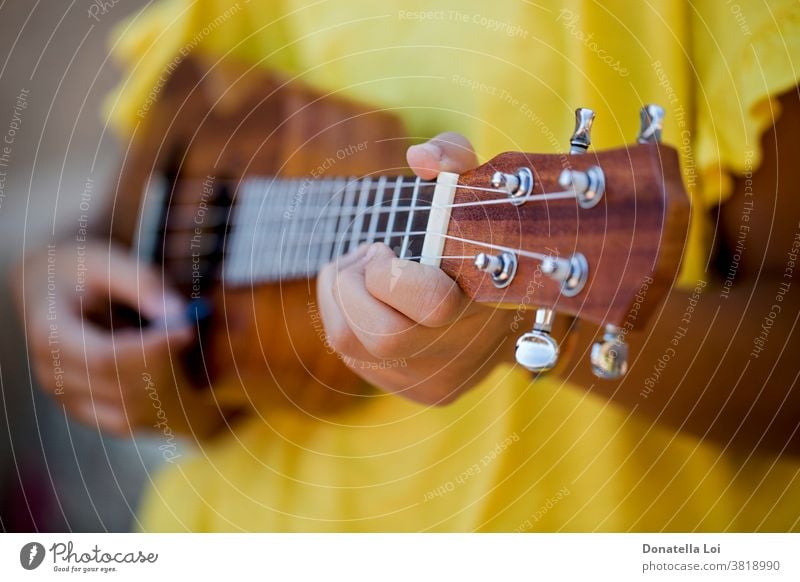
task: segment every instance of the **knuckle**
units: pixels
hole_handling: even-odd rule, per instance
[[[116,375],[117,369],[115,353],[111,348],[107,350],[97,351],[92,354],[88,354],[90,370],[94,373],[110,376]]]
[[[353,331],[345,324],[330,326],[328,330],[328,341],[333,350],[339,353],[349,355],[355,355],[358,351],[359,343]]]
[[[335,280],[333,292],[341,306],[349,302],[350,298],[353,297],[357,287],[361,284],[358,275],[350,269],[345,269],[338,272]]]
[[[391,359],[403,356],[403,351],[405,344],[401,335],[396,333],[392,334],[371,334],[369,339],[365,345],[368,352],[375,357],[381,359]]]
[[[416,303],[416,310],[420,317],[420,321],[426,325],[436,327],[445,326],[459,317],[461,302],[457,290],[451,280],[444,281],[437,277],[426,281],[420,292],[415,295]]]

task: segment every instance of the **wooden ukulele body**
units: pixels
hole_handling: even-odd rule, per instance
[[[258,175],[307,178],[360,175],[376,172],[402,173],[407,141],[399,120],[384,112],[377,112],[332,95],[318,95],[296,82],[289,83],[260,69],[206,67],[188,59],[178,67],[134,137],[116,185],[111,222],[111,237],[129,246],[135,240],[138,214],[151,177],[160,174],[179,178],[181,186],[175,188],[171,203],[199,207],[205,200],[201,184]],[[316,301],[315,279],[267,285],[228,288],[218,282],[209,293],[211,312],[202,347],[185,365],[194,368],[192,376],[204,377],[215,392],[215,397],[227,406],[295,406],[311,414],[354,401],[351,395],[366,389],[327,344]],[[173,263],[168,252],[162,268],[165,283],[175,285],[189,298],[192,286],[174,275],[186,267]],[[181,255],[181,247],[188,248],[188,231],[185,239],[172,237],[172,254]]]

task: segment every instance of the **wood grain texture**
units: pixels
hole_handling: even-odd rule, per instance
[[[249,70],[228,62],[219,77],[209,73],[204,64],[188,59],[178,68],[163,92],[163,99],[150,113],[122,166],[116,187],[111,236],[130,246],[145,185],[152,173],[159,172],[178,177],[181,185],[172,196],[177,211],[170,219],[191,218],[202,197],[202,182],[210,176],[216,181],[227,180],[235,184],[248,176],[265,175],[306,178],[338,175],[399,174],[408,144],[403,127],[395,117],[334,96],[325,96],[257,69]],[[274,407],[297,408],[314,415],[356,402],[351,395],[364,392],[365,386],[326,345],[316,305],[315,279],[241,289],[216,286],[210,293],[212,308],[210,331],[203,349],[203,358],[188,363],[208,370],[217,400],[232,406],[244,404],[257,408]],[[167,284],[177,285],[188,298],[190,291],[180,273],[185,273],[190,231],[172,236],[166,245],[173,256],[184,255],[184,259],[166,260],[161,271]]]
[[[258,69],[247,70],[231,62],[208,69],[205,64],[188,59],[181,64],[140,127],[116,183],[110,235],[116,240],[131,245],[142,194],[150,175],[159,171],[181,182],[173,194],[170,220],[189,220],[203,198],[202,181],[237,183],[241,179],[258,175],[306,178],[405,173],[406,134],[395,117],[331,95],[325,96]],[[628,148],[579,156],[505,153],[461,177],[454,203],[494,199],[498,194],[468,188],[488,186],[494,170],[512,172],[523,165],[532,168],[536,179],[535,193],[559,191],[558,176],[564,168],[584,169],[599,164],[606,173],[606,192],[598,207],[581,210],[574,200],[453,208],[448,235],[514,248],[567,256],[580,251],[589,261],[590,277],[583,291],[572,299],[560,295],[559,285],[537,272],[539,261],[522,259],[514,283],[500,291],[466,259],[443,259],[441,267],[475,300],[528,309],[543,305],[598,323],[622,324],[645,277],[653,277],[648,296],[656,297],[676,276],[688,226],[688,202],[682,186],[676,153],[666,146],[638,145]],[[189,364],[207,370],[218,400],[235,405],[298,407],[313,415],[354,401],[351,395],[365,389],[362,384],[327,347],[316,303],[314,279],[286,283],[242,288],[213,287],[208,293],[212,306],[210,329],[203,347],[203,360],[196,357]],[[162,272],[165,283],[178,286],[188,297],[185,257],[191,231],[172,235],[165,245]],[[444,255],[470,256],[487,249],[478,245],[447,240]],[[657,300],[643,303],[636,326],[643,325]]]
[[[683,189],[676,151],[664,145],[648,144],[576,156],[509,153],[501,154],[472,172],[462,175],[455,203],[497,199],[497,193],[472,189],[468,186],[488,188],[494,171],[511,173],[522,167],[531,168],[536,181],[534,194],[563,191],[557,179],[564,168],[583,170],[596,165],[603,169],[606,179],[606,191],[598,206],[582,209],[574,199],[529,201],[522,205],[499,204],[453,208],[448,235],[506,247],[567,257],[579,252],[588,259],[590,276],[583,290],[574,297],[562,296],[559,283],[542,274],[537,259],[520,257],[517,275],[509,287],[500,290],[494,286],[489,275],[477,270],[468,259],[444,259],[441,266],[474,300],[503,304],[513,308],[547,307],[597,323],[622,325],[645,278],[653,278],[648,293],[658,296],[676,277],[688,229],[688,199]],[[473,256],[480,252],[489,252],[486,247],[449,239],[445,246],[445,256]],[[639,311],[637,325],[642,325],[657,302],[647,301]]]

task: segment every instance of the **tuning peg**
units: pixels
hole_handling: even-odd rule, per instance
[[[640,131],[637,140],[640,143],[653,143],[661,141],[665,111],[663,107],[653,104],[648,104],[642,107],[640,114]]]
[[[621,378],[627,372],[628,362],[628,346],[620,329],[612,325],[607,325],[602,338],[592,345],[590,359],[592,371],[597,378],[612,380]]]
[[[513,279],[517,269],[517,260],[515,254],[508,252],[503,252],[497,255],[491,255],[484,253],[480,253],[475,257],[474,264],[476,268],[491,275],[492,281],[496,287],[501,288],[507,287]]]
[[[541,260],[540,271],[552,279],[561,283],[561,293],[566,296],[571,297],[577,295],[583,288],[588,278],[588,263],[585,257],[582,253],[576,253],[568,258],[562,258],[554,256],[548,256]]]
[[[493,174],[491,181],[491,185],[495,188],[504,190],[511,200],[514,205],[521,205],[525,202],[524,198],[533,192],[534,180],[532,172],[529,168],[519,168],[515,174],[511,174],[498,171]]]
[[[537,309],[535,316],[535,321],[532,331],[524,334],[517,340],[515,356],[517,363],[529,370],[535,372],[544,372],[553,368],[557,364],[559,353],[559,346],[551,334],[554,312],[550,309]]]
[[[567,169],[563,170],[559,178],[559,184],[564,188],[571,188],[575,191],[578,202],[582,208],[591,208],[597,205],[604,194],[605,186],[605,178],[602,169],[598,166],[592,166],[587,171],[583,171]]]
[[[591,131],[595,113],[593,110],[586,108],[577,108],[575,111],[575,129],[570,140],[570,154],[581,154],[586,152],[591,143]]]

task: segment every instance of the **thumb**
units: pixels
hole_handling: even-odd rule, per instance
[[[161,322],[170,322],[175,328],[186,322],[186,301],[169,284],[164,272],[159,273],[153,266],[138,262],[125,252],[116,247],[110,247],[107,258],[102,259],[108,261],[108,274],[97,284],[107,288],[108,300],[120,302],[141,311],[144,316],[151,320]]]
[[[422,179],[433,179],[442,171],[461,173],[474,168],[479,164],[471,144],[463,135],[452,132],[445,132],[422,144],[411,146],[407,152],[407,160],[412,171]]]

